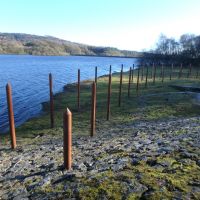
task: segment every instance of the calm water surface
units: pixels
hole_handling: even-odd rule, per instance
[[[6,132],[8,129],[8,120],[6,98],[6,92],[5,87],[8,82],[10,82],[12,86],[14,112],[15,116],[15,123],[17,127],[27,120],[40,114],[42,109],[41,103],[49,100],[48,75],[51,72],[53,76],[53,89],[54,93],[62,91],[65,84],[75,82],[77,81],[77,71],[80,67],[81,73],[81,80],[94,78],[95,66],[98,66],[98,76],[108,74],[110,63],[112,66],[112,72],[121,70],[121,64],[124,64],[124,70],[128,70],[133,64],[137,65],[137,59],[133,58],[122,58],[100,57],[72,56],[62,57],[64,56],[39,56],[17,55],[0,55],[0,133]]]

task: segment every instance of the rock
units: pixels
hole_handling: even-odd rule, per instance
[[[138,165],[140,160],[136,158],[133,158],[131,161],[131,165]]]

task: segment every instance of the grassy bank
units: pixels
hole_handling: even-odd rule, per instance
[[[128,82],[129,72],[124,72],[123,77],[122,96],[121,107],[118,107],[119,85],[119,73],[113,73],[112,78],[111,113],[111,121],[106,121],[107,98],[108,76],[99,77],[97,85],[97,133],[103,129],[105,130],[119,124],[128,124],[139,120],[155,120],[178,116],[182,117],[199,115],[200,113],[199,105],[195,101],[195,95],[192,93],[174,93],[179,91],[169,86],[172,85],[183,85],[199,87],[200,83],[198,78],[196,78],[197,70],[192,70],[192,75],[187,79],[188,69],[183,69],[182,75],[181,79],[177,78],[179,74],[179,69],[174,69],[172,80],[169,79],[170,72],[170,68],[165,68],[165,77],[163,82],[160,76],[161,72],[159,68],[157,69],[155,85],[153,84],[152,69],[149,69],[148,83],[146,88],[145,85],[145,78],[146,68],[144,68],[143,81],[142,78],[142,70],[140,70],[140,76],[139,91],[137,96],[136,90],[137,74],[137,70],[134,70],[133,82],[131,82],[131,87],[130,98],[128,98]],[[77,89],[76,84],[71,84],[66,86],[64,92],[54,95],[55,113],[55,128],[50,130],[49,109],[49,103],[44,103],[43,107],[44,113],[42,116],[32,119],[16,129],[17,137],[19,143],[26,140],[37,137],[39,135],[46,135],[44,134],[62,136],[62,120],[63,112],[67,107],[73,112],[73,135],[76,136],[89,135],[90,125],[91,86],[92,80],[81,82],[81,93],[80,95],[81,109],[77,112]]]

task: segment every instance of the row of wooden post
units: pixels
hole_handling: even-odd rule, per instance
[[[63,146],[64,150],[64,165],[66,169],[71,169],[71,153],[72,135],[71,137],[72,129],[72,114],[68,108],[64,113],[63,118],[63,130],[64,134],[63,138],[64,142]],[[9,121],[11,141],[11,146],[14,150],[16,147],[16,138],[15,129],[14,116],[12,100],[12,96],[11,85],[7,83],[6,87],[7,95],[8,109]],[[93,136],[95,134],[96,118],[96,96],[97,74],[97,67],[95,67],[95,80],[92,84],[91,115],[91,125],[90,136]],[[50,72],[49,77],[49,82],[50,104],[50,123],[52,129],[54,126],[54,113],[53,90],[53,86],[52,75]],[[110,108],[111,92],[111,88],[112,70],[110,64],[109,77],[108,87],[107,106],[107,120],[111,119],[110,118]],[[78,111],[80,108],[80,69],[78,70],[77,97],[77,105]],[[119,93],[118,105],[121,106],[122,81],[123,77],[123,66],[122,64],[120,76]],[[130,97],[130,91],[131,79],[133,82],[134,64],[132,70],[131,66],[129,71],[128,88],[128,97]],[[138,68],[137,80],[136,87],[137,95],[139,88],[140,68]],[[156,67],[157,66],[153,65],[154,73],[152,70],[151,77],[153,79],[153,83],[155,83],[156,75]],[[162,83],[164,80],[164,68],[162,64],[160,77],[162,78]],[[147,87],[147,83],[149,71],[147,65],[146,72],[145,87]],[[183,68],[181,63],[181,65],[178,78],[181,78],[182,74],[182,70]],[[170,81],[172,78],[172,73],[174,67],[172,63],[170,74]],[[191,74],[192,68],[190,64],[190,67],[187,76],[188,78]],[[141,81],[143,78],[144,68],[142,68],[141,77]]]

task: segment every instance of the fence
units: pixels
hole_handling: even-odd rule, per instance
[[[183,65],[176,66],[172,63],[171,66],[164,66],[163,64],[160,66],[153,64],[151,66],[145,65],[146,66],[141,66],[136,69],[134,65],[129,69],[128,74],[128,85],[127,89],[128,97],[129,99],[131,95],[131,86],[134,82],[134,72],[137,80],[135,81],[136,87],[136,93],[138,97],[141,83],[144,81],[144,87],[148,89],[148,84],[156,85],[154,84],[158,81],[164,84],[164,82],[167,77],[170,81],[174,79],[178,80],[182,78],[193,78],[197,79],[199,76],[199,69],[194,69],[191,64],[184,69]],[[67,170],[71,169],[72,157],[71,148],[72,150],[72,115],[71,111],[67,108],[63,115],[63,137],[64,159],[64,166]],[[11,144],[11,148],[15,149],[17,145],[16,142],[16,138],[14,118],[14,114],[12,102],[12,96],[11,85],[7,83],[6,87],[8,112],[10,132]],[[91,88],[91,106],[90,129],[90,135],[91,137],[95,135],[96,127],[96,104],[97,96],[96,98],[97,90],[97,67],[95,67],[95,76],[94,81]],[[50,127],[54,128],[55,123],[54,116],[54,109],[53,84],[53,80],[51,72],[49,76],[50,116]],[[110,121],[111,112],[111,108],[110,103],[112,95],[112,66],[110,65],[109,73],[108,78],[107,101],[107,115],[106,119]],[[120,107],[122,102],[122,91],[123,79],[124,72],[123,71],[123,64],[121,68],[119,80],[118,106]],[[81,77],[80,69],[78,69],[77,84],[77,111],[79,111],[81,106],[80,91],[81,82],[80,81],[80,75]],[[159,69],[160,71],[160,77],[159,74]]]

